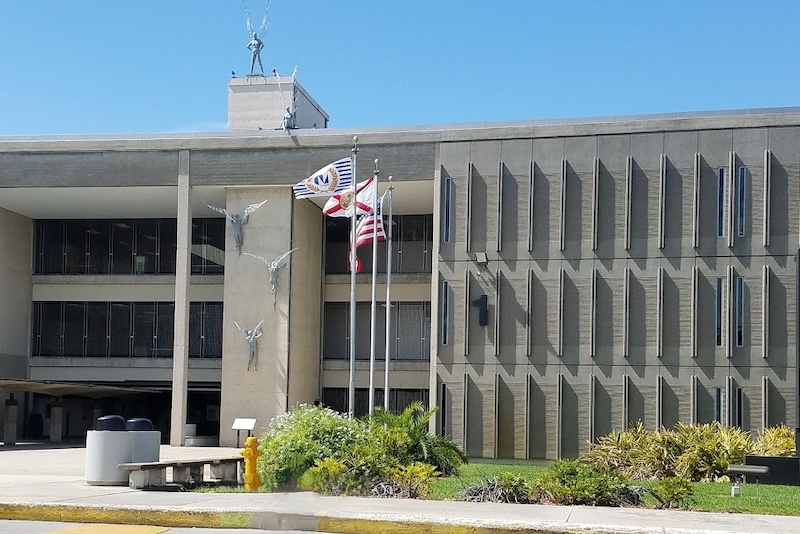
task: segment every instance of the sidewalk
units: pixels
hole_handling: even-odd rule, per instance
[[[61,521],[153,524],[178,527],[242,527],[349,533],[411,533],[421,532],[462,533],[537,532],[677,533],[746,532],[771,534],[800,533],[800,517],[787,517],[621,508],[500,504],[360,498],[324,497],[309,493],[283,494],[210,493],[138,491],[122,487],[89,486],[84,481],[84,448],[27,450],[0,450],[0,519],[55,520]],[[196,458],[235,453],[239,449],[223,448],[174,448],[164,446],[161,450],[161,459]]]

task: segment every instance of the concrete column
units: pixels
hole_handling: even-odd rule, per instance
[[[63,409],[61,403],[55,403],[51,405],[50,416],[50,443],[61,443],[62,429]]]
[[[188,358],[189,340],[189,291],[191,260],[191,189],[189,173],[190,163],[188,150],[179,151],[178,199],[177,208],[177,245],[175,293],[174,337],[170,445],[183,447],[185,439],[185,425],[187,418]]]
[[[16,444],[17,430],[17,421],[18,401],[14,399],[12,394],[10,398],[5,401],[5,416],[3,440],[5,446],[12,446]]]

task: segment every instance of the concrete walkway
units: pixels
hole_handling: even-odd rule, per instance
[[[461,502],[329,497],[309,493],[275,494],[164,492],[130,490],[126,487],[89,486],[84,481],[85,448],[62,448],[58,449],[0,450],[0,519],[13,519],[146,524],[179,527],[228,527],[352,533],[393,533],[440,532],[444,533],[555,532],[685,533],[744,532],[777,534],[800,533],[800,518],[756,515],[654,510],[647,509],[564,506],[480,504]],[[237,448],[174,448],[164,446],[161,450],[162,460],[196,458],[237,453]]]

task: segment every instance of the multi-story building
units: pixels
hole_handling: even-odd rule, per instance
[[[229,132],[208,134],[2,138],[0,148],[0,372],[6,378],[132,386],[150,391],[95,402],[62,398],[65,434],[81,436],[99,411],[151,417],[175,444],[184,443],[185,421],[230,446],[237,438],[230,425],[235,417],[257,417],[259,427],[298,402],[321,402],[345,411],[349,378],[349,329],[348,220],[323,217],[320,199],[295,200],[291,186],[324,165],[350,154],[354,134],[360,136],[357,175],[366,179],[378,157],[382,177],[393,175],[394,199],[390,403],[396,409],[417,398],[440,408],[436,430],[452,435],[472,456],[529,458],[576,456],[597,436],[640,419],[649,427],[715,420],[752,431],[781,422],[798,426],[797,259],[800,242],[800,109],[407,128],[327,129],[328,116],[293,79],[249,76],[229,83]],[[361,249],[365,272],[357,276],[357,412],[366,410],[370,325],[370,246]],[[264,262],[235,250],[231,225],[206,204],[236,212],[267,199],[243,228],[243,252],[271,259],[295,247],[272,295]],[[46,419],[56,398],[29,393],[21,401],[19,433],[29,432],[33,419]],[[257,370],[248,370],[248,344],[235,324],[250,329],[264,319]],[[295,101],[297,129],[279,130],[286,101]],[[384,295],[386,252],[379,244],[379,295]],[[385,322],[381,307],[377,353],[383,355]],[[376,384],[383,385],[383,365],[379,360]]]

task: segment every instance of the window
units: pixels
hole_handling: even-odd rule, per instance
[[[172,357],[174,334],[174,302],[33,302],[31,356],[70,357]],[[190,354],[191,357],[220,358],[222,351],[222,303],[218,302],[191,303],[191,320],[198,319],[200,348],[196,354]],[[190,336],[197,334],[190,325]]]
[[[715,311],[715,326],[716,346],[723,346],[723,323],[725,279],[719,276],[716,280]]]
[[[735,405],[734,422],[735,426],[739,428],[743,428],[743,422],[744,402],[744,398],[743,391],[741,387],[737,387],[735,390]]]
[[[443,242],[450,243],[451,235],[452,189],[452,180],[450,177],[446,177],[444,182],[443,199],[443,212],[442,216],[443,224]]]
[[[745,237],[746,212],[746,200],[747,168],[741,165],[738,169],[737,192],[737,233],[738,237]]]
[[[443,279],[441,286],[441,296],[440,300],[441,318],[441,345],[449,345],[449,321],[450,295],[449,282]]]
[[[394,361],[398,360],[411,361],[430,361],[431,306],[429,302],[393,302],[390,329],[390,359]],[[323,360],[349,360],[349,305],[345,303],[326,303],[324,309],[323,348]],[[355,347],[357,360],[370,360],[371,305],[367,302],[356,304],[356,318]],[[382,305],[377,315],[376,336],[376,357],[382,361],[385,357],[386,345],[385,309]]]
[[[427,407],[429,397],[427,389],[390,389],[389,396],[389,412],[398,413],[415,401],[420,401]],[[321,401],[323,405],[341,413],[346,413],[348,409],[348,388],[323,388]],[[368,411],[368,396],[369,390],[364,388],[356,388],[355,393],[354,411],[356,416],[365,415]],[[375,388],[375,406],[383,406],[384,392],[382,388]]]
[[[736,346],[741,348],[744,344],[744,295],[745,289],[743,277],[737,277],[735,283],[735,294],[736,316]]]
[[[105,219],[71,220],[36,220],[34,274],[174,274],[176,267],[177,219]],[[194,224],[201,229],[192,235],[193,272],[199,274],[218,274],[223,272],[224,256],[225,219],[197,219]]]
[[[717,208],[717,237],[725,237],[725,220],[724,216],[725,212],[725,175],[726,173],[724,168],[718,168],[718,177]]]
[[[715,387],[714,404],[714,420],[720,423],[724,422],[722,419],[723,409],[723,388],[719,387]]]

